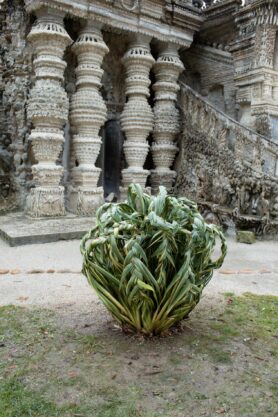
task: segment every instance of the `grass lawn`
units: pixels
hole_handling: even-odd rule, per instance
[[[167,337],[146,340],[140,337],[123,334],[112,322],[102,329],[94,330],[89,322],[94,322],[94,313],[78,322],[72,321],[71,317],[56,311],[9,306],[0,308],[0,417],[198,417],[202,416],[215,417],[219,416],[240,417],[278,417],[278,297],[246,295],[240,297],[227,293],[222,301],[211,304],[203,301],[179,330],[173,332]]]

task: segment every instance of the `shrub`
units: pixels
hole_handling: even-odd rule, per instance
[[[199,301],[203,289],[211,279],[214,270],[222,265],[227,249],[223,234],[215,225],[206,224],[199,212],[195,203],[183,197],[168,196],[165,187],[160,187],[158,195],[154,197],[144,193],[138,184],[130,184],[128,191],[127,201],[122,203],[107,203],[100,207],[96,215],[96,225],[82,238],[81,251],[83,255],[83,272],[106,307],[123,328],[149,335],[162,333],[178,322],[187,317]],[[211,257],[218,237],[221,241],[221,256],[214,262]]]

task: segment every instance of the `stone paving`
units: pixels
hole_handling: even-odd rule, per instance
[[[93,219],[92,217],[76,217],[78,216],[68,214],[67,216],[59,218],[47,218],[35,219],[26,217],[21,211],[17,213],[13,213],[0,217],[0,236],[11,246],[16,246],[37,243],[44,243],[55,242],[61,240],[77,239],[81,238],[92,225]]]

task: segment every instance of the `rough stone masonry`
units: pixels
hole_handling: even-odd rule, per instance
[[[241,229],[251,229],[258,234],[271,235],[277,233],[278,209],[278,5],[270,0],[249,0],[243,6],[239,0],[205,1],[171,0],[54,0],[1,0],[0,5],[0,213],[17,210],[34,219],[63,217],[70,213],[77,217],[92,216],[99,205],[111,194],[119,199],[124,198],[128,184],[135,181],[153,192],[162,184],[171,192],[188,195],[197,201],[208,220],[222,223],[226,228],[232,224]]]

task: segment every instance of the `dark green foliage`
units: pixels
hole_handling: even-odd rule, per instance
[[[178,198],[168,195],[165,188],[161,186],[157,196],[153,197],[144,193],[139,185],[133,184],[129,187],[127,203],[106,203],[97,211],[96,226],[85,235],[81,243],[81,252],[84,258],[83,272],[109,311],[122,326],[147,335],[162,333],[187,316],[199,301],[203,289],[212,277],[213,269],[218,268],[222,265],[227,250],[224,236],[217,227],[206,223],[198,211],[196,204],[183,197]],[[221,241],[221,256],[215,262],[211,258],[218,236]]]

